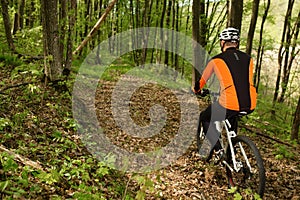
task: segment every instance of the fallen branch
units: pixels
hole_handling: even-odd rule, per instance
[[[243,124],[242,124],[239,126],[246,129],[246,130],[261,136],[266,138],[272,140],[281,144],[283,144],[290,147],[294,147],[293,145],[280,140],[276,138],[270,136],[258,130],[254,130],[254,128]]]
[[[23,83],[19,83],[14,85],[10,85],[5,87],[1,89],[0,90],[0,94],[5,94],[4,91],[6,91],[6,90],[18,87],[28,85],[33,83],[35,82],[27,82]]]
[[[250,119],[258,123],[262,124],[266,126],[271,126],[277,129],[284,131],[285,129],[281,127],[266,121],[263,121],[255,119]]]
[[[40,171],[45,171],[42,166],[38,163],[31,160],[18,154],[17,154],[1,145],[0,146],[0,151],[5,152],[6,152],[10,155],[13,156],[14,159],[18,161],[27,166],[33,167],[35,169],[42,170]]]
[[[109,13],[112,9],[117,1],[118,0],[113,0],[108,6],[103,14],[97,22],[90,32],[87,36],[82,42],[76,49],[73,53],[73,55],[77,54],[88,42],[95,34],[96,32],[100,27],[102,23],[106,18]]]

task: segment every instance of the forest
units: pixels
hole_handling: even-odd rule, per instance
[[[299,144],[300,110],[300,2],[295,0],[128,0],[1,0],[0,35],[0,199],[118,199],[122,200],[171,199],[300,199],[300,148]],[[199,114],[209,104],[210,98],[196,98],[188,91],[200,77],[205,65],[210,58],[220,53],[219,34],[225,27],[234,27],[240,30],[241,36],[239,49],[252,56],[254,63],[253,79],[258,95],[257,106],[254,112],[240,120],[238,133],[249,137],[258,148],[264,163],[266,179],[264,195],[260,196],[250,189],[228,188],[225,168],[203,162],[199,157],[195,138]],[[215,76],[207,86],[215,90]]]

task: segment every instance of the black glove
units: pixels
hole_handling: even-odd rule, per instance
[[[209,95],[210,91],[207,89],[202,89],[201,93],[200,91],[200,96],[204,97],[208,95]]]

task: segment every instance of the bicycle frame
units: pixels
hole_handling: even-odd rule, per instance
[[[238,124],[233,120],[234,124],[230,124],[231,118],[223,120],[217,121],[213,124],[221,135],[218,139],[223,149],[223,157],[221,153],[215,154],[215,160],[214,164],[222,164],[221,166],[226,168],[226,175],[227,173],[229,187],[241,186],[242,188],[245,186],[248,188],[254,186],[253,190],[254,188],[256,191],[256,182],[258,187],[257,193],[261,196],[263,196],[265,185],[266,178],[265,177],[265,171],[262,158],[255,144],[246,136],[238,135],[237,131],[237,127],[233,127]],[[202,124],[198,124],[201,128],[200,133],[197,137],[197,146],[200,154],[206,154],[207,147],[205,141],[205,137]],[[217,100],[218,93],[208,92],[204,93],[210,94],[214,102],[218,101]],[[247,115],[248,113],[241,110],[236,117],[238,118]],[[206,157],[207,161],[211,159],[213,155],[211,151],[212,148],[210,147],[209,157]],[[248,150],[250,150],[252,156],[246,155],[246,151],[248,154]],[[251,164],[252,162],[252,157],[256,163]],[[250,185],[246,181],[248,178]],[[204,149],[201,150],[202,145]],[[252,181],[252,176],[254,178]]]
[[[224,119],[226,120],[215,122],[217,129],[221,134],[223,127],[225,127],[226,135],[227,135],[228,145],[230,146],[231,156],[233,163],[234,169],[232,169],[228,163],[224,160],[222,161],[231,171],[235,171],[234,170],[238,173],[243,166],[241,162],[237,162],[232,143],[231,139],[237,136],[237,135],[234,131],[230,131],[231,125],[228,119]],[[244,158],[245,158],[248,168],[249,166],[250,171],[252,171],[251,168],[249,161],[242,145],[239,143],[240,148]],[[224,149],[224,145],[222,143],[223,147]],[[221,137],[222,139],[222,134]]]
[[[216,121],[215,124],[216,128],[219,133],[223,133],[222,132],[223,128],[225,127],[226,134],[227,136],[228,144],[230,147],[231,155],[233,163],[234,169],[224,160],[221,162],[224,164],[233,172],[234,170],[237,172],[238,172],[242,169],[243,165],[241,162],[237,162],[232,143],[232,141],[231,139],[237,136],[237,133],[233,132],[235,131],[230,131],[231,125],[228,119],[227,119],[220,121]],[[243,147],[242,146],[240,142],[239,144],[242,154],[246,161],[247,166],[249,167],[250,171],[252,171],[249,160],[248,159]],[[218,98],[219,94],[220,93],[209,92],[213,99],[213,102],[216,102]],[[200,138],[204,138],[205,136],[203,131],[203,127],[201,127],[200,136]],[[223,148],[223,150],[225,146],[224,146],[222,138],[222,134],[221,135],[221,141],[220,141]],[[242,111],[240,114],[242,116],[248,113]]]

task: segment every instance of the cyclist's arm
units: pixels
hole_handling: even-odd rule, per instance
[[[203,73],[199,82],[195,84],[199,84],[199,90],[197,91],[193,91],[196,93],[200,92],[203,88],[208,80],[210,78],[214,71],[214,63],[212,59],[207,65],[203,72]]]

